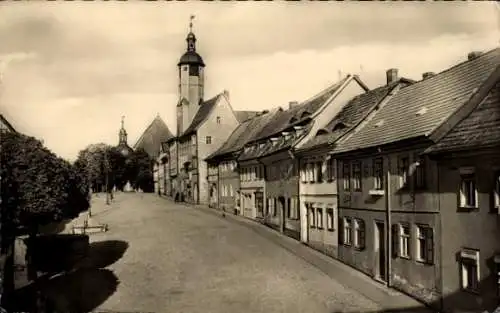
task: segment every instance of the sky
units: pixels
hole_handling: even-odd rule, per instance
[[[400,76],[420,80],[423,72],[438,72],[465,60],[470,51],[488,51],[500,45],[500,6],[492,2],[182,2],[27,2],[1,1],[0,6],[0,111],[18,131],[42,140],[49,149],[66,159],[74,160],[78,152],[89,144],[101,142],[117,145],[121,116],[125,116],[129,146],[133,144],[158,113],[171,129],[175,130],[175,108],[177,101],[177,62],[185,50],[190,15],[195,15],[193,30],[197,37],[197,50],[205,62],[205,96],[209,98],[225,90],[229,91],[231,104],[235,110],[262,110],[280,106],[287,107],[290,101],[304,101],[349,73],[358,74],[371,89],[385,83],[386,69],[398,68]]]

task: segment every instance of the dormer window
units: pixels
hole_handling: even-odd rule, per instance
[[[304,111],[301,115],[301,119],[303,119],[310,116],[311,114],[310,112],[306,111]]]
[[[272,137],[274,138],[270,138],[270,140],[274,147],[277,143],[278,143],[279,139],[280,138]]]
[[[260,143],[259,145],[259,149],[264,149],[265,145],[265,143]]]
[[[292,138],[292,134],[289,132],[282,132],[282,136],[284,137],[285,141],[286,141]]]
[[[424,115],[427,111],[428,109],[426,107],[422,107],[416,114],[418,116]]]
[[[340,122],[338,123],[333,127],[332,131],[342,130],[342,129],[346,128],[346,125],[343,123]]]
[[[296,121],[297,123],[297,119],[294,117],[292,117],[289,122],[291,124],[295,123]]]
[[[379,120],[381,121],[378,121],[375,125],[376,128],[380,127],[384,125],[384,120]]]
[[[297,136],[299,136],[303,134],[305,130],[303,126],[295,126],[294,129],[295,131]]]
[[[317,131],[316,136],[324,135],[328,134],[328,131],[325,129],[321,129]]]

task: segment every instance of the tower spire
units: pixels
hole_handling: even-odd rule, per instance
[[[121,128],[119,132],[119,144],[127,144],[127,133],[124,127],[124,120],[125,116],[122,116],[121,121]]]
[[[195,17],[195,15],[191,15],[190,18],[189,29],[190,27],[190,33],[192,33],[193,21]]]

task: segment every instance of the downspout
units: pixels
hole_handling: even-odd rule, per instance
[[[264,223],[266,222],[268,212],[267,201],[266,185],[267,179],[267,170],[266,166],[261,160],[257,158],[256,160],[258,164],[262,165],[263,167],[263,189],[263,214]]]
[[[219,163],[218,161],[216,162],[217,166],[217,185],[216,189],[217,193],[217,201],[216,208],[219,209],[220,209],[220,176]]]
[[[391,179],[391,167],[390,156],[391,155],[387,154],[387,168],[385,178],[386,182],[385,186],[386,210],[386,235],[386,249],[387,271],[386,276],[387,274],[387,283],[388,287],[392,287],[392,237],[391,214],[391,185],[390,187]]]

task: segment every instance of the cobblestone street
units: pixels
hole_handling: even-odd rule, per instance
[[[358,312],[378,310],[378,305],[353,290],[348,289],[302,259],[238,223],[198,209],[174,203],[150,194],[122,194],[116,194],[115,200],[109,207],[104,205],[105,197],[94,198],[94,219],[102,223],[108,223],[111,229],[106,233],[91,235],[91,241],[125,241],[129,245],[121,258],[108,267],[119,280],[117,290],[96,309],[129,312],[135,311],[148,312],[340,312]]]

